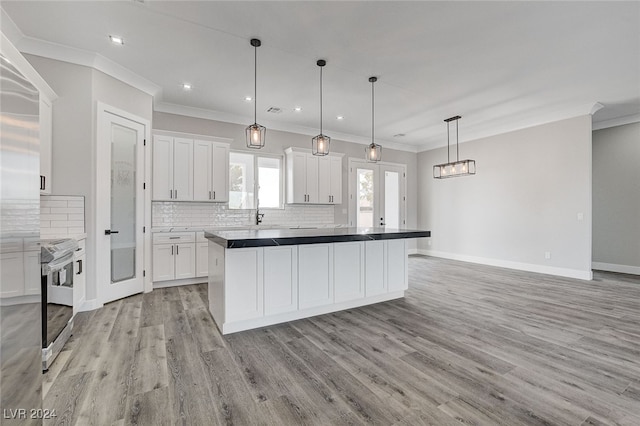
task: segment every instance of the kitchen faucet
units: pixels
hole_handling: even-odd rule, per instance
[[[256,209],[256,214],[255,218],[256,222],[256,225],[258,225],[263,222],[262,221],[264,216],[264,213],[260,213],[259,210],[259,199],[257,200]]]

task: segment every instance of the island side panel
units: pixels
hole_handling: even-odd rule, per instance
[[[407,240],[403,239],[387,240],[387,260],[386,264],[387,268],[387,273],[388,291],[391,292],[408,290],[408,259]]]
[[[217,243],[210,241],[208,243],[208,291],[209,309],[212,316],[221,333],[225,319],[225,249]]]

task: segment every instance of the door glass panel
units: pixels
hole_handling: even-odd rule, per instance
[[[384,209],[384,222],[388,228],[400,229],[400,211],[399,176],[398,172],[385,171],[384,176],[384,198],[385,202]]]
[[[230,153],[229,198],[229,209],[254,209],[254,158],[252,154],[235,153]]]
[[[357,199],[357,227],[374,227],[374,171],[367,169],[357,169],[358,194]]]
[[[111,230],[118,233],[111,233],[111,282],[115,283],[135,277],[136,223],[136,193],[135,189],[136,173],[137,131],[112,123],[111,130]]]

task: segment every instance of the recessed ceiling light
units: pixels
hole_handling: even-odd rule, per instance
[[[248,102],[251,101],[252,101],[252,97],[250,96],[245,96],[244,100]]]
[[[303,110],[302,109],[300,106],[296,106],[294,109],[295,112],[299,112]]]
[[[190,90],[192,89],[192,85],[188,83],[183,83],[182,87],[183,87],[184,90]]]
[[[338,120],[344,120],[344,116],[340,115],[339,115],[335,118]]]
[[[109,37],[112,43],[119,45],[123,45],[124,43],[123,38],[118,36],[110,35]]]

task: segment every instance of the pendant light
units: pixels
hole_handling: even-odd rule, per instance
[[[373,76],[368,79],[372,84],[372,143],[365,148],[367,162],[378,162],[381,160],[382,146],[375,143],[374,130],[374,117],[375,119],[374,110],[374,84],[377,80],[377,77]]]
[[[253,100],[254,104],[254,123],[246,128],[246,143],[248,148],[259,149],[265,146],[266,128],[257,123],[257,47],[261,46],[261,41],[258,39],[251,39],[250,43],[254,48],[254,96]]]
[[[434,178],[439,179],[461,176],[472,175],[476,175],[476,169],[475,160],[459,160],[458,121],[462,116],[455,116],[444,120],[447,124],[447,163],[436,165],[433,168],[433,174]],[[456,121],[456,162],[450,162],[449,134],[450,134],[449,130],[451,121]]]
[[[322,68],[326,65],[326,61],[321,59],[317,61],[317,66],[320,67],[320,134],[312,138],[312,151],[313,155],[318,156],[326,156],[329,152],[330,142],[331,138],[327,136],[322,133]]]

